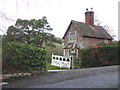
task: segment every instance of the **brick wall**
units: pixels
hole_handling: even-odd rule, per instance
[[[71,26],[70,25],[69,30],[66,35],[64,39],[64,45],[66,45],[69,41],[69,32],[76,31],[76,35],[77,34],[79,33],[78,32],[76,28],[72,23]],[[77,36],[78,39],[78,34]]]
[[[105,42],[105,39],[93,38],[87,37],[83,37],[83,45],[84,47],[92,45],[96,45],[102,42]],[[110,40],[108,40],[108,43],[112,41]]]

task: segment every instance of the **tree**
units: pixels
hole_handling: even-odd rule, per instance
[[[116,37],[116,36],[113,32],[112,28],[108,25],[104,25],[103,27],[106,31],[112,35],[112,37]]]
[[[100,26],[104,26],[103,27],[113,38],[117,36],[113,33],[113,32],[112,28],[108,25],[102,25],[102,22],[96,18],[98,17],[96,15],[95,17],[95,21],[96,25]]]
[[[5,37],[8,42],[10,41],[19,42],[27,44],[31,44],[41,47],[43,47],[44,43],[46,45],[55,46],[54,43],[62,43],[61,40],[56,39],[56,37],[52,34],[48,32],[52,31],[52,29],[47,21],[47,19],[48,18],[44,17],[43,18],[38,20],[34,19],[28,20],[24,20],[18,19],[15,24],[14,26],[10,26],[7,31],[7,35]]]

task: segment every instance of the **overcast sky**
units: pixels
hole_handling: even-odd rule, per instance
[[[101,25],[107,25],[112,29],[114,34],[117,35],[118,35],[118,1],[120,0],[0,0],[0,12],[4,13],[6,17],[11,19],[15,21],[13,21],[9,20],[9,21],[3,18],[5,16],[1,14],[0,15],[0,26],[3,31],[4,29],[4,33],[7,30],[8,26],[16,24],[15,23],[15,22],[18,18],[23,19],[34,19],[32,18],[38,19],[43,18],[41,17],[46,16],[48,21],[50,25],[53,29],[52,33],[56,36],[62,38],[71,20],[75,20],[80,22],[84,22],[85,20],[85,16],[84,14],[87,7],[90,11],[91,6],[93,8],[95,19],[99,20],[101,23]],[[2,33],[1,31],[0,33]]]

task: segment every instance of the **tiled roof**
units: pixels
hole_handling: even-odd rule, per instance
[[[91,26],[87,24],[82,22],[74,21],[72,19],[71,23],[73,23],[76,27],[76,28],[80,30],[81,34],[82,35],[88,37],[100,38],[109,39],[113,39],[107,31],[101,26],[96,26],[96,25],[93,27],[91,27]],[[64,33],[66,34],[68,32]],[[63,38],[64,38],[64,37],[63,36]],[[65,36],[65,35],[64,35],[64,36]]]

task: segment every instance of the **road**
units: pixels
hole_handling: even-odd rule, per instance
[[[118,73],[119,72],[111,72],[113,73],[109,73],[97,75],[91,76],[80,78],[68,80],[63,81],[55,83],[43,85],[35,85],[29,88],[118,88],[118,75],[117,77]]]
[[[50,72],[46,74],[41,74],[40,76],[32,77],[21,79],[10,81],[9,80],[8,84],[3,86],[3,88],[118,88],[118,67],[116,66],[112,67],[108,67],[96,68],[80,69],[71,70]]]

